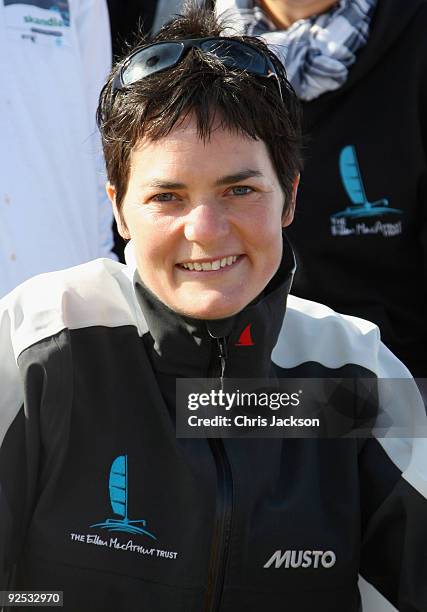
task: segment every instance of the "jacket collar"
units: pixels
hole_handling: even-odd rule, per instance
[[[287,298],[295,269],[295,260],[292,249],[284,235],[282,260],[278,270],[262,294],[237,314],[229,318],[212,321],[199,320],[178,314],[161,302],[142,282],[138,274],[132,254],[132,246],[128,245],[125,252],[127,265],[133,269],[133,281],[137,300],[148,330],[144,335],[144,342],[154,369],[158,374],[178,377],[201,378],[225,376],[229,378],[268,377],[270,372],[272,351],[276,343],[284,318]]]

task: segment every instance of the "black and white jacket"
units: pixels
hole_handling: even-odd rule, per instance
[[[184,612],[221,611],[357,612],[360,608],[359,572],[402,612],[427,611],[427,468],[426,439],[176,439],[174,420],[175,377],[207,377],[218,363],[217,340],[224,324],[228,351],[225,377],[272,376],[324,377],[371,376],[387,378],[411,378],[407,370],[380,341],[378,329],[369,322],[336,314],[325,306],[287,296],[293,271],[285,263],[262,296],[230,320],[210,324],[180,317],[161,304],[139,282],[133,266],[100,259],[84,265],[30,279],[0,302],[0,535],[1,589],[64,591],[64,610],[71,612]],[[397,393],[383,401],[382,410],[403,414],[413,408]],[[240,334],[250,322],[253,344],[239,347]],[[284,262],[292,260],[285,250]]]

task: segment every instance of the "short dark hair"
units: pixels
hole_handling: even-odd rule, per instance
[[[108,178],[116,191],[116,202],[119,209],[126,193],[130,168],[130,153],[143,136],[154,141],[168,135],[175,125],[189,114],[194,114],[201,139],[209,139],[215,119],[219,119],[222,127],[265,142],[285,196],[284,213],[290,205],[293,182],[301,168],[301,134],[299,102],[294,91],[288,81],[282,64],[261,39],[243,36],[231,36],[236,40],[250,42],[271,59],[280,81],[281,93],[274,78],[256,76],[245,71],[226,67],[219,59],[192,48],[178,65],[151,75],[126,87],[125,91],[112,92],[113,80],[130,54],[154,42],[193,38],[216,37],[223,35],[226,26],[212,11],[193,3],[187,4],[184,12],[162,28],[158,34],[149,41],[143,38],[127,55],[115,65],[101,93],[97,114],[97,119],[102,138]]]

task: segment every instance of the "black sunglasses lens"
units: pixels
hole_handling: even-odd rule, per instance
[[[172,66],[177,63],[181,55],[183,48],[183,43],[172,43],[157,44],[142,50],[134,55],[122,71],[122,80],[124,85],[129,85],[153,73],[158,72]]]
[[[220,59],[227,67],[238,68],[249,71],[248,72],[265,76],[268,71],[266,58],[256,49],[238,42],[228,41],[209,40],[201,43],[200,46],[203,51],[207,53],[211,53]]]

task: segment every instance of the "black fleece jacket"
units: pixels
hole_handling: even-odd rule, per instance
[[[301,182],[295,220],[288,233],[295,249],[298,263],[293,289],[295,295],[328,304],[337,311],[369,319],[379,325],[383,340],[417,377],[427,377],[427,40],[427,2],[423,0],[378,0],[367,45],[360,52],[347,81],[340,89],[303,104],[304,128],[307,136],[306,163]]]

